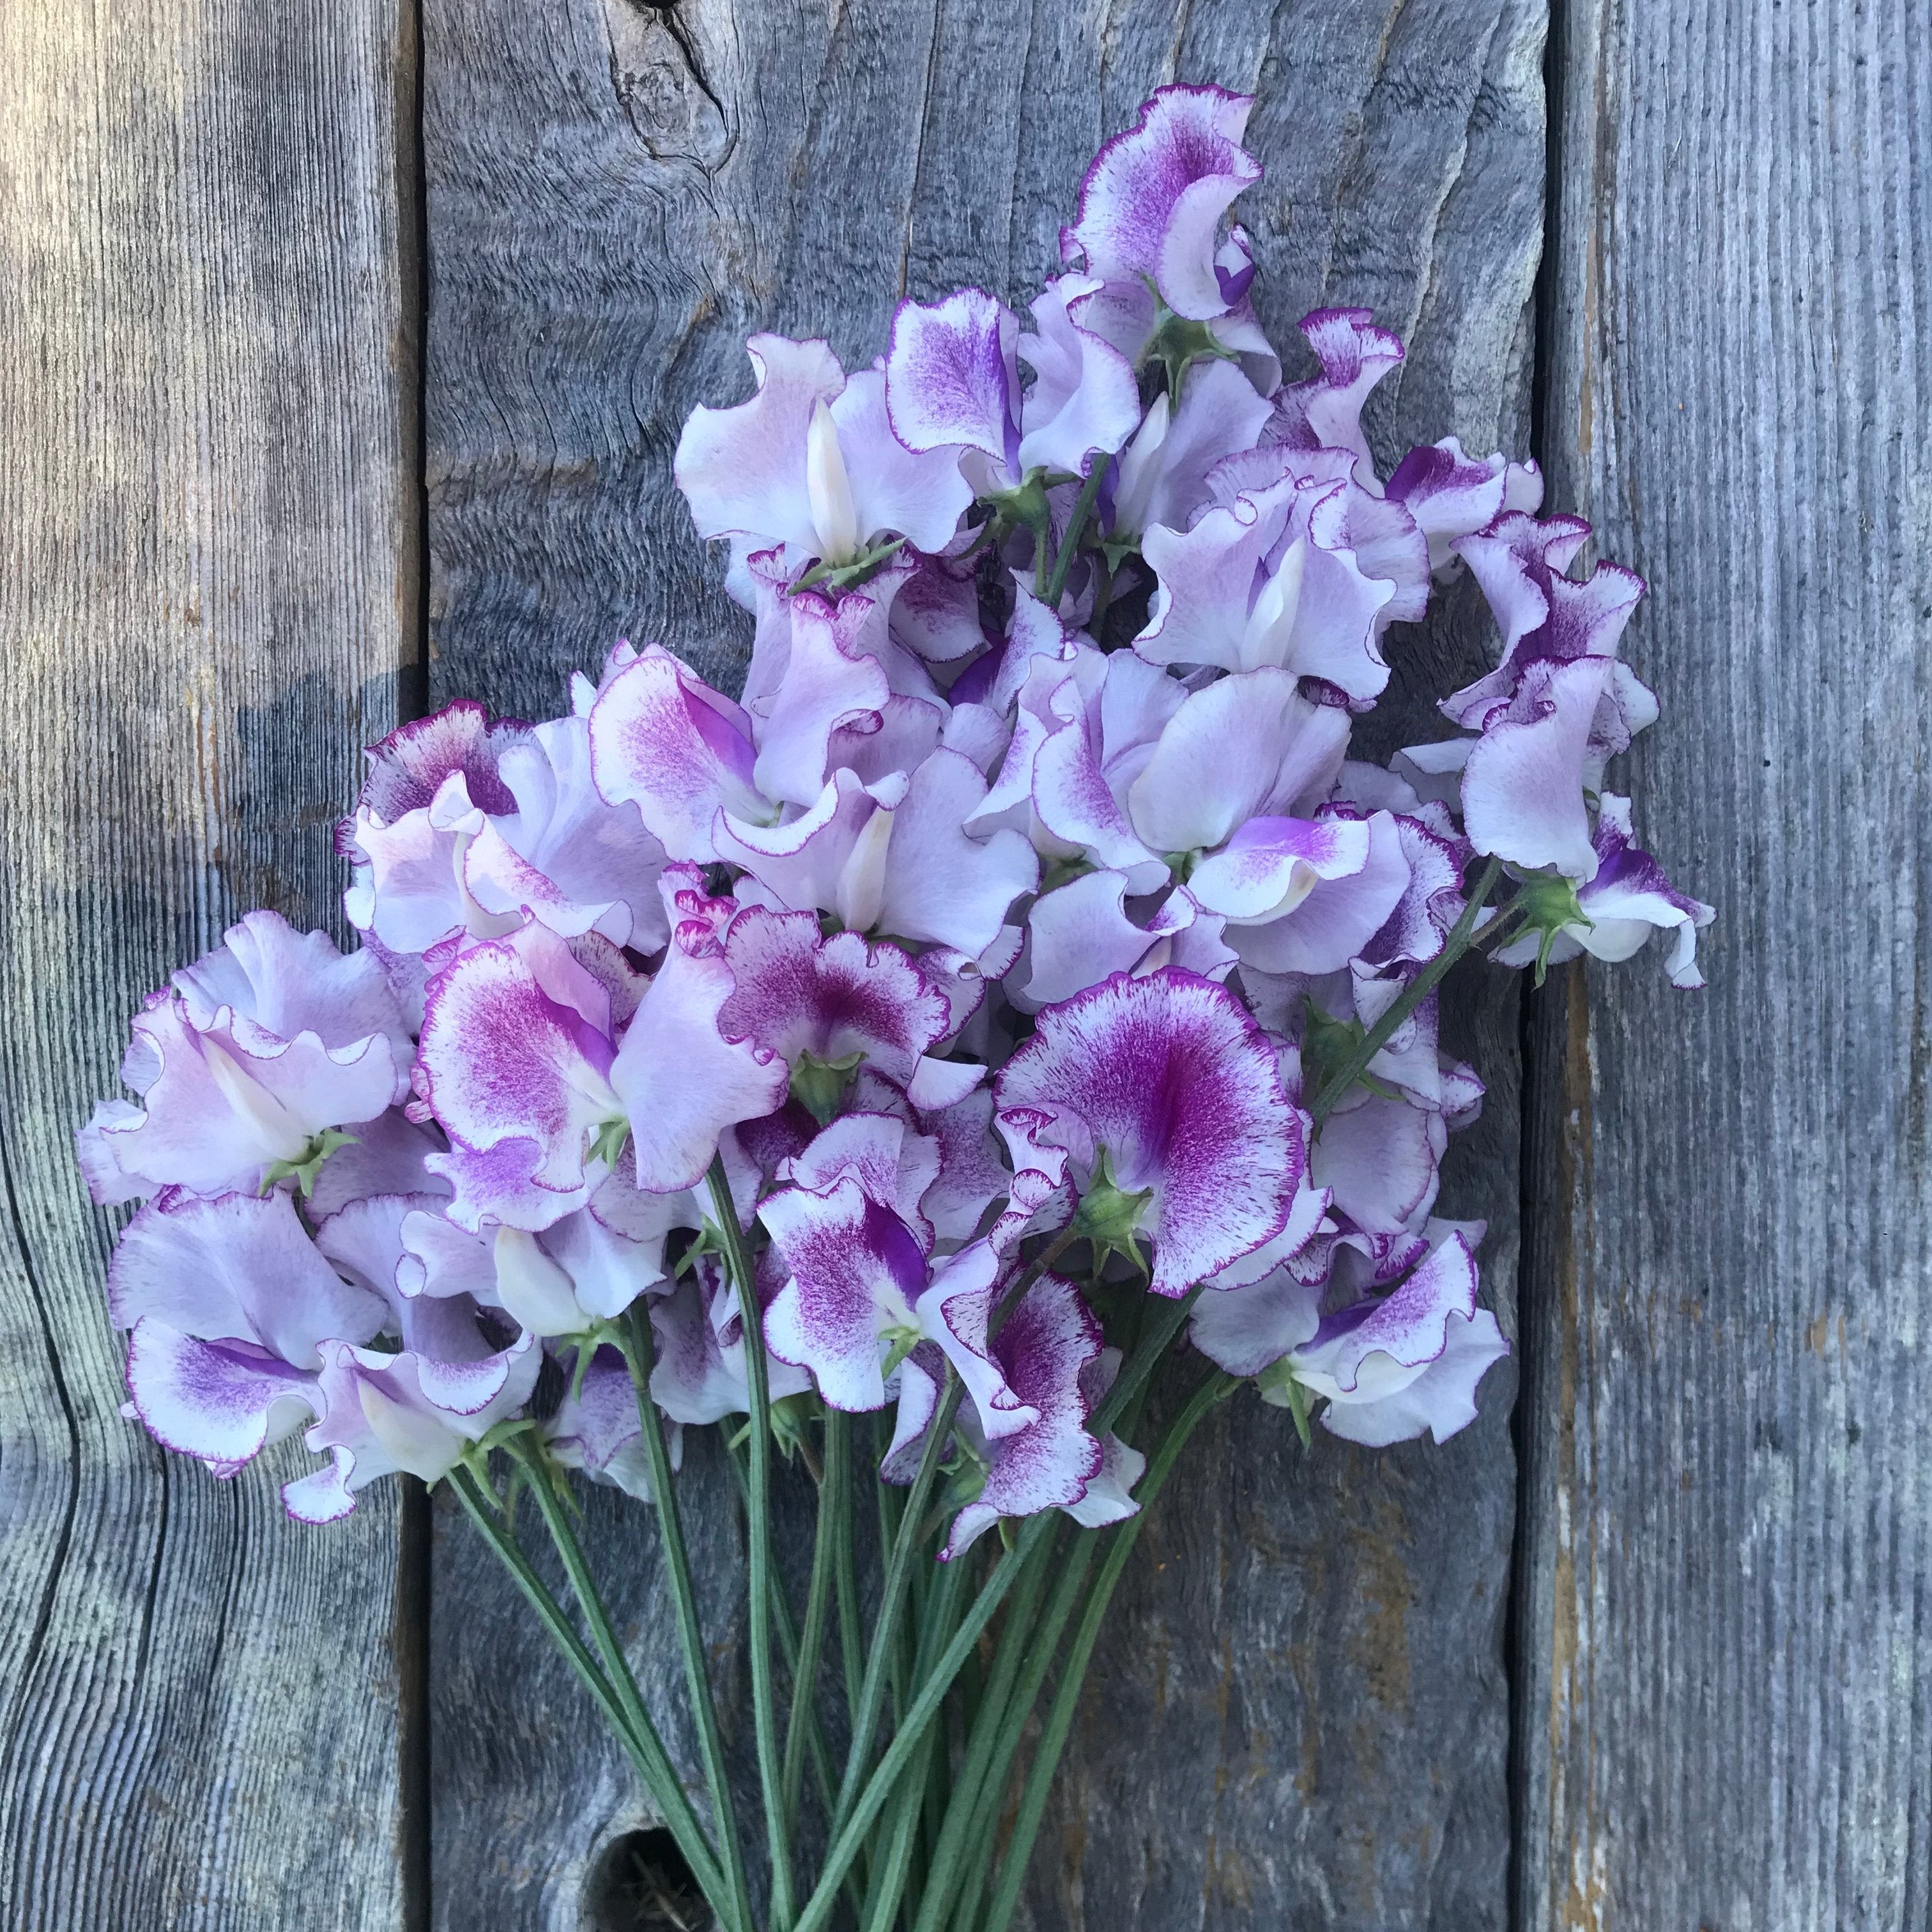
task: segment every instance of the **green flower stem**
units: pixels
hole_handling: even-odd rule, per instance
[[[647,1313],[635,1302],[626,1312],[625,1355],[634,1384],[640,1430],[669,1577],[686,1674],[688,1694],[736,1921],[748,1929],[754,1922],[742,1844],[731,1798],[680,1506],[659,1412],[649,1391],[655,1346]]]
[[[1096,1532],[1078,1534],[1059,1574],[1052,1597],[1022,1650],[1024,1664],[997,1732],[965,1837],[971,1856],[962,1872],[951,1922],[955,1932],[966,1932],[977,1922],[980,1902],[992,1875],[1000,1819],[1009,1775],[1058,1648],[1059,1639],[1076,1606],[1100,1539]]]
[[[1141,1338],[1112,1387],[1088,1420],[1088,1431],[1097,1438],[1105,1436],[1131,1402],[1144,1392],[1160,1360],[1187,1319],[1204,1291],[1204,1284],[1196,1284],[1184,1296],[1166,1303],[1150,1325],[1144,1324]]]
[[[783,1662],[794,1686],[797,1680],[798,1635],[784,1591],[774,1577],[770,1597],[772,1624]],[[814,1780],[828,1818],[836,1798],[836,1784],[829,1753],[815,1711],[808,1711],[808,1748],[810,1754]],[[727,1443],[727,1458],[742,1506],[748,1506],[748,1481],[741,1451]],[[856,1874],[848,1874],[848,1891],[855,1914],[863,1908]]]
[[[929,1726],[964,1662],[1048,1525],[1045,1514],[1029,1518],[1013,1549],[1003,1556],[914,1699],[895,1736],[841,1828],[837,1829],[816,1886],[800,1915],[793,1932],[820,1932],[833,1909],[843,1876],[856,1858],[880,1811],[900,1786]]]
[[[914,1932],[938,1932],[955,1902],[956,1873],[970,1844],[988,1768],[992,1763],[1045,1579],[1053,1540],[1043,1536],[1021,1574],[998,1641],[994,1663],[968,1732],[965,1754],[958,1772],[925,1886]]]
[[[845,1771],[832,1823],[831,1834],[836,1842],[854,1820],[884,1701],[887,1675],[898,1649],[900,1619],[908,1590],[918,1534],[962,1394],[962,1386],[948,1365],[945,1391],[930,1428],[915,1478],[898,1516],[896,1534],[892,1537],[882,1593],[854,1720]]]
[[[1217,1371],[1203,1382],[1168,1428],[1139,1486],[1140,1511],[1117,1530],[1084,1610],[1026,1781],[1018,1814],[984,1932],[1005,1932],[1016,1906],[1052,1781],[1078,1706],[1091,1654],[1112,1594],[1147,1517],[1184,1444],[1206,1414],[1238,1385],[1237,1379]]]
[[[1087,525],[1112,460],[1104,452],[1094,454],[1093,465],[1081,490],[1040,599],[1051,609],[1056,610]]]
[[[835,1540],[838,1531],[838,1512],[828,1486],[831,1474],[829,1468],[818,1486],[814,1543],[803,1632],[791,1667],[792,1693],[786,1733],[783,1766],[782,1807],[788,1830],[795,1832],[798,1822],[807,1738],[815,1714],[820,1660],[832,1592]]]
[[[828,1409],[826,1424],[825,1457],[826,1492],[830,1495],[838,1518],[834,1534],[835,1587],[839,1628],[842,1666],[850,1719],[855,1719],[863,1666],[862,1640],[856,1570],[853,1484],[851,1420],[848,1414]]]
[[[1487,860],[1440,953],[1428,963],[1374,1025],[1313,1101],[1309,1109],[1318,1129],[1343,1098],[1401,1024],[1415,1011],[1469,946],[1480,911],[1496,886],[1501,872],[1501,860],[1493,856]]]
[[[756,1748],[766,1819],[770,1868],[771,1932],[791,1932],[794,1908],[789,1836],[782,1805],[783,1776],[778,1736],[772,1658],[770,1396],[760,1304],[722,1158],[715,1156],[708,1176],[712,1211],[740,1308],[744,1358],[751,1404],[747,1493],[748,1533],[748,1646]]]
[[[862,1922],[865,1932],[890,1932],[907,1885],[920,1816],[920,1797],[935,1750],[936,1736],[928,1734],[920,1744],[919,1763],[887,1816],[884,1852],[875,1867],[870,1906]]]
[[[524,1470],[602,1660],[602,1670],[622,1721],[620,1735],[628,1744],[646,1785],[700,1887],[728,1925],[733,1924],[734,1895],[638,1690],[568,1517],[548,1472],[516,1438],[506,1447]],[[557,1628],[531,1591],[522,1571],[512,1564],[512,1573],[555,1635]]]

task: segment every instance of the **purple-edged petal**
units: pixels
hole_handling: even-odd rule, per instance
[[[1438,1183],[1438,1164],[1446,1144],[1446,1129],[1438,1114],[1410,1104],[1406,1099],[1364,1093],[1360,1099],[1340,1108],[1325,1121],[1310,1156],[1310,1171],[1315,1184],[1330,1189],[1334,1213],[1364,1235],[1390,1242],[1408,1228],[1432,1203]]]
[[[615,1050],[608,1036],[609,997],[553,935],[532,926],[509,940],[488,942],[469,950],[431,982],[417,1068],[422,1094],[445,1130],[465,1148],[486,1153],[512,1141],[533,1144],[538,1157],[523,1177],[528,1184],[565,1198],[586,1184],[589,1142],[609,1121],[623,1118],[624,1106],[611,1082]],[[455,1178],[446,1162],[436,1169]]]
[[[1150,280],[1169,308],[1183,316],[1202,320],[1221,316],[1233,304],[1217,274],[1216,262],[1220,219],[1238,194],[1261,177],[1261,165],[1240,146],[1252,100],[1216,88],[1173,86],[1161,88],[1144,105],[1136,124],[1103,145],[1083,180],[1076,223],[1063,236],[1063,255],[1108,284],[1136,284]]]
[[[637,1183],[650,1192],[673,1192],[697,1185],[705,1176],[726,1127],[772,1112],[785,1097],[788,1076],[786,1063],[766,1050],[728,1040],[718,1028],[719,1012],[734,989],[722,935],[736,910],[731,902],[709,898],[696,867],[673,866],[663,875],[666,908],[673,924],[670,944],[610,1069],[610,1081],[630,1120]]]
[[[1440,1242],[1409,1277],[1384,1299],[1358,1304],[1326,1318],[1317,1335],[1292,1358],[1294,1376],[1310,1392],[1328,1400],[1323,1426],[1346,1439],[1374,1448],[1412,1438],[1428,1430],[1439,1443],[1475,1419],[1474,1387],[1487,1366],[1509,1352],[1492,1315],[1474,1306],[1478,1270],[1462,1234],[1452,1232]]]
[[[776,1178],[781,1181],[824,1196],[846,1178],[856,1181],[870,1199],[891,1210],[911,1229],[923,1253],[931,1253],[935,1233],[922,1210],[921,1201],[940,1172],[940,1149],[937,1140],[912,1130],[906,1120],[893,1114],[865,1110],[843,1115],[818,1132],[808,1145],[780,1165]]]
[[[1400,338],[1376,326],[1371,311],[1358,308],[1315,310],[1304,318],[1300,326],[1320,362],[1320,374],[1282,388],[1267,438],[1298,450],[1340,449],[1360,459],[1356,476],[1366,484],[1373,482],[1373,460],[1360,424],[1361,410],[1372,390],[1404,357]]]
[[[1203,862],[1190,884],[1196,896],[1229,914],[1232,943],[1244,962],[1271,973],[1325,974],[1348,964],[1380,933],[1402,899],[1411,877],[1398,823],[1391,814],[1382,811],[1360,822],[1326,818],[1311,823],[1321,829],[1349,826],[1360,838],[1346,850],[1306,854],[1294,848],[1308,843],[1305,833],[1280,839],[1272,827],[1308,826],[1310,820],[1250,820],[1221,853]],[[1249,904],[1277,884],[1282,893],[1273,908],[1250,914],[1228,910],[1221,900],[1239,897]],[[1224,874],[1224,862],[1232,859],[1235,868]]]
[[[1528,667],[1507,706],[1492,714],[1465,764],[1462,785],[1465,828],[1476,850],[1533,870],[1550,866],[1573,878],[1588,881],[1598,867],[1585,804],[1584,785],[1592,724],[1612,664],[1606,657],[1582,656],[1566,662],[1538,660]]]
[[[180,1333],[150,1316],[136,1322],[130,1340],[125,1376],[134,1412],[152,1436],[165,1448],[201,1458],[218,1476],[231,1476],[266,1447],[290,1435],[320,1412],[322,1398],[316,1377],[244,1342],[209,1342]]]
[[[1088,872],[1036,900],[1028,916],[1029,944],[1022,976],[1008,985],[1009,994],[1023,1012],[1058,1003],[1137,965],[1156,941],[1155,936],[1129,918],[1124,908],[1129,880],[1118,872]]]
[[[1136,380],[1130,360],[1081,320],[1090,299],[1103,285],[1096,278],[1064,275],[1048,280],[1030,305],[1034,331],[1019,338],[1018,352],[1035,374],[1022,407],[1017,467],[1022,472],[1036,466],[1084,475],[1090,454],[1118,452],[1138,426],[1142,415]]]
[[[861,545],[874,544],[890,536],[903,536],[914,550],[932,554],[945,550],[973,500],[974,490],[961,473],[956,450],[913,451],[893,431],[888,410],[886,375],[878,369],[856,372],[830,410],[849,476]]]
[[[332,1468],[284,1486],[284,1504],[298,1520],[334,1520],[354,1508],[354,1494],[382,1475],[406,1471],[431,1483],[448,1474],[467,1447],[522,1406],[533,1389],[542,1357],[532,1338],[525,1336],[507,1350],[456,1367],[407,1352],[392,1355],[334,1342],[326,1348],[320,1378],[324,1406],[321,1418],[304,1438],[311,1451],[332,1454]]]
[[[1320,1327],[1322,1287],[1302,1281],[1288,1268],[1280,1267],[1250,1284],[1207,1293],[1196,1304],[1190,1321],[1190,1338],[1195,1347],[1226,1373],[1244,1378],[1257,1376],[1313,1339]]]
[[[515,797],[515,812],[488,818],[470,839],[460,860],[469,894],[488,912],[502,915],[529,909],[553,929],[569,938],[593,929],[616,944],[653,952],[666,937],[656,880],[666,858],[664,848],[646,828],[635,803],[608,803],[594,783],[588,719],[572,716],[537,725],[528,740],[506,748],[499,764],[501,778]]]
[[[673,859],[710,862],[719,856],[712,844],[712,824],[721,809],[754,824],[776,817],[776,810],[757,790],[750,721],[737,705],[712,690],[662,647],[650,644],[608,680],[589,716],[592,769],[598,789],[611,803],[634,802],[648,830]]]
[[[1160,852],[1182,852],[1219,846],[1249,818],[1290,812],[1298,802],[1325,794],[1341,764],[1350,728],[1348,713],[1303,698],[1292,674],[1271,668],[1232,675],[1190,694],[1166,726],[1126,796],[1133,826],[1148,847]]]
[[[1541,505],[1543,480],[1535,464],[1514,464],[1499,454],[1481,459],[1469,456],[1453,436],[1436,444],[1412,448],[1391,474],[1386,486],[1386,496],[1405,506],[1427,540],[1430,568],[1436,573],[1447,573],[1456,562],[1454,546],[1461,539],[1484,530],[1505,511],[1533,512]]]
[[[754,732],[758,748],[753,777],[759,793],[772,800],[808,808],[818,800],[826,783],[830,748],[835,733],[849,726],[876,732],[891,691],[885,666],[867,646],[885,644],[885,614],[874,599],[855,592],[833,602],[811,590],[795,592],[783,602],[790,628],[782,676],[761,716],[754,712]]]
[[[784,824],[763,827],[724,814],[718,821],[716,840],[720,858],[743,868],[778,904],[790,910],[830,911],[853,930],[865,931],[876,922],[883,892],[892,809],[903,802],[909,782],[903,774],[893,774],[869,785],[849,768],[836,771],[811,808]]]
[[[1217,984],[1168,969],[1138,980],[1121,976],[1040,1014],[1034,1034],[1010,1060],[998,1076],[995,1094],[1000,1113],[1030,1115],[1043,1123],[1036,1137],[1068,1150],[1084,1186],[1105,1150],[1116,1186],[1124,1192],[1150,1192],[1142,1227],[1154,1243],[1152,1284],[1156,1292],[1175,1296],[1277,1234],[1286,1223],[1305,1161],[1298,1118],[1281,1084],[1274,1052],[1238,1000]]]
[[[1079,1502],[1091,1480],[1102,1473],[1104,1456],[1101,1445],[1085,1429],[1088,1404],[1082,1388],[1082,1371],[1101,1354],[1102,1336],[1077,1287],[1050,1274],[1034,1284],[1013,1310],[992,1345],[994,1360],[1008,1388],[1037,1419],[984,1445],[989,1466],[983,1490],[956,1516],[942,1560],[956,1559],[1001,1516],[1022,1516]]]
[[[902,302],[894,316],[886,364],[886,402],[893,431],[908,449],[923,452],[951,446],[974,448],[993,460],[1009,485],[1018,482],[1018,383],[1015,356],[1018,322],[1000,301],[982,290],[966,288],[931,304]]]
[[[1197,365],[1190,371],[1178,408],[1165,393],[1154,400],[1130,443],[1122,450],[1111,494],[1110,534],[1118,538],[1152,533],[1157,529],[1186,530],[1214,494],[1212,477],[1230,458],[1252,449],[1269,417],[1270,406],[1233,363],[1216,361]]]
[[[819,534],[812,516],[806,472],[808,440],[815,409],[837,398],[845,387],[845,374],[836,357],[824,341],[794,342],[771,334],[756,334],[745,345],[758,384],[750,400],[729,409],[700,405],[686,421],[674,460],[674,472],[700,536],[739,538],[744,550],[783,545],[800,561],[819,553]]]
[[[941,748],[914,772],[904,800],[893,812],[874,928],[901,938],[949,946],[976,956],[994,942],[1016,899],[1036,888],[1039,860],[1028,842],[1016,831],[1000,830],[983,839],[969,836],[964,826],[987,797],[988,787],[977,767],[963,754]]]
[[[1630,958],[1657,932],[1672,935],[1666,967],[1672,983],[1682,989],[1696,989],[1705,982],[1696,962],[1696,934],[1714,920],[1715,909],[1678,891],[1654,858],[1634,844],[1629,800],[1606,793],[1601,796],[1594,846],[1598,860],[1597,874],[1577,895],[1578,904],[1591,923],[1564,928],[1548,950],[1547,959],[1558,963],[1583,951],[1611,963]],[[1514,966],[1527,965],[1537,958],[1544,940],[1534,931],[1497,950],[1498,963]]]
[[[317,1368],[319,1344],[327,1338],[366,1342],[380,1333],[390,1313],[386,1301],[340,1279],[304,1232],[287,1193],[277,1191],[266,1196],[234,1194],[206,1200],[170,1193],[140,1209],[124,1232],[109,1266],[106,1287],[110,1314],[118,1327],[129,1328],[150,1318],[182,1335],[208,1341],[230,1340],[257,1346],[306,1372]]]
[[[766,1311],[766,1334],[771,1348],[781,1359],[811,1370],[822,1396],[832,1407],[853,1411],[878,1409],[887,1400],[882,1371],[882,1337],[919,1328],[914,1306],[928,1284],[926,1258],[916,1236],[891,1209],[869,1198],[856,1180],[848,1175],[822,1195],[797,1186],[782,1189],[763,1202],[758,1213],[790,1276]]]
[[[498,775],[502,753],[527,737],[530,727],[513,719],[491,723],[483,706],[472,700],[458,700],[426,717],[405,723],[365,752],[368,768],[358,803],[392,826],[412,812],[425,809],[452,774],[462,774],[468,795],[479,809],[493,813],[511,811],[514,800]]]
[[[596,1348],[580,1378],[572,1373],[571,1388],[545,1429],[546,1439],[563,1466],[580,1469],[593,1480],[615,1486],[638,1500],[654,1503],[634,1384],[622,1352],[608,1346]],[[665,1431],[671,1441],[674,1468],[681,1459],[681,1429],[674,1422]]]

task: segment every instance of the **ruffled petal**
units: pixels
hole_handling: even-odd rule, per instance
[[[1084,1187],[1104,1149],[1118,1189],[1150,1194],[1141,1226],[1154,1245],[1151,1284],[1156,1292],[1175,1296],[1276,1235],[1286,1224],[1306,1159],[1298,1118],[1281,1084],[1275,1054],[1238,1000],[1219,985],[1169,969],[1138,979],[1120,976],[1040,1015],[1035,1032],[1000,1070],[995,1090],[1000,1114],[1038,1122],[1030,1137],[1070,1150]]]

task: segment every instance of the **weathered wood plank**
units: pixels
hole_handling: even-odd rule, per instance
[[[1650,964],[1576,978],[1540,1018],[1543,1104],[1555,1145],[1526,1294],[1528,1531],[1522,1580],[1521,1924],[1528,1928],[1721,1928],[1763,1932],[1924,1925],[1932,1907],[1932,1399],[1922,1353],[1932,1300],[1924,1114],[1928,948],[1928,643],[1932,641],[1932,398],[1925,293],[1932,278],[1932,19],[1923,8],[1744,0],[1721,8],[1594,0],[1570,7],[1559,52],[1561,197],[1547,422],[1557,495],[1596,520],[1599,544],[1651,581],[1628,652],[1666,713],[1632,762],[1639,829],[1688,888],[1720,903],[1703,994],[1674,994]]]
[[[287,1525],[267,1468],[226,1484],[156,1450],[119,1414],[121,1350],[100,1299],[110,1223],[84,1203],[69,1136],[114,1073],[137,999],[252,904],[332,923],[340,882],[328,827],[356,786],[360,743],[391,726],[402,640],[414,649],[417,584],[411,358],[401,324],[396,106],[410,80],[390,0],[293,9],[208,0],[192,8],[5,8],[0,18],[0,648],[8,671],[8,778],[0,792],[5,1215],[0,1216],[0,1918],[10,1928],[256,1928],[294,1922],[377,1930],[402,1922],[391,1604],[397,1549],[395,1498],[374,1497],[348,1526],[318,1533]]]
[[[594,666],[615,635],[662,638],[713,675],[734,677],[748,635],[692,535],[668,460],[688,406],[746,392],[740,338],[754,327],[826,335],[850,363],[879,352],[892,302],[972,280],[1018,296],[1046,269],[1086,158],[1164,80],[1210,79],[1259,92],[1252,136],[1271,172],[1250,209],[1277,340],[1318,300],[1369,301],[1418,340],[1415,360],[1376,419],[1376,434],[1522,442],[1526,404],[1526,315],[1540,234],[1542,0],[1353,0],[1347,6],[1136,4],[1106,10],[877,0],[824,10],[742,0],[644,8],[628,0],[430,0],[425,10],[425,148],[433,269],[427,386],[434,697],[473,694],[524,715],[556,708],[565,672]],[[1264,1467],[1237,1468],[1226,1438],[1208,1443],[1162,1516],[1156,1579],[1128,1593],[1069,1772],[1086,1834],[1072,1861],[1042,1856],[1040,1923],[1312,1922],[1501,1924],[1507,1844],[1501,1618],[1514,1505],[1506,1374],[1496,1376],[1485,1424],[1448,1452],[1366,1457],[1330,1444],[1306,1474],[1272,1414]],[[602,1844],[641,1816],[620,1761],[562,1683],[514,1684],[535,1642],[455,1522],[439,1518],[434,1697],[438,1923],[574,1927],[577,1893]],[[1459,1153],[1450,1199],[1493,1212],[1490,1292],[1508,1313],[1516,1264],[1515,987],[1508,983],[1462,1004],[1460,1040],[1495,1080],[1488,1118]],[[646,1667],[675,1681],[645,1536],[620,1539],[614,1513],[605,1546]],[[1462,610],[1410,646],[1409,704],[1474,664],[1481,636]],[[709,1567],[723,1604],[736,1555],[722,1538]]]

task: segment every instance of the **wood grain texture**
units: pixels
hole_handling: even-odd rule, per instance
[[[1925,1926],[1932,1910],[1932,1394],[1924,1352],[1932,1306],[1927,1144],[1929,650],[1932,639],[1932,19],[1923,8],[1766,0],[1689,9],[1667,0],[1577,0],[1558,49],[1561,200],[1546,423],[1557,494],[1596,520],[1600,545],[1650,580],[1626,654],[1662,698],[1666,717],[1630,762],[1640,830],[1688,889],[1720,902],[1703,994],[1673,994],[1653,962],[1578,976],[1540,1018],[1540,1103],[1555,1145],[1526,1295],[1529,1396],[1522,1628],[1521,1922],[1526,1928],[1774,1932]]]
[[[7,673],[8,775],[0,789],[4,1215],[0,1215],[0,1920],[13,1932],[326,1926],[380,1932],[401,1922],[391,1606],[396,1554],[394,1498],[380,1495],[339,1528],[302,1531],[284,1522],[275,1487],[298,1454],[223,1484],[185,1459],[166,1459],[119,1413],[121,1353],[100,1294],[110,1223],[85,1203],[69,1138],[115,1071],[137,1000],[251,904],[333,923],[340,880],[328,826],[357,784],[358,745],[390,726],[401,640],[414,636],[418,583],[410,344],[400,332],[396,100],[409,92],[389,0],[347,0],[320,10],[205,0],[191,7],[0,9],[0,646]]]
[[[1244,0],[1086,7],[875,0],[822,8],[775,1],[427,0],[424,142],[432,270],[426,387],[434,692],[531,716],[558,709],[564,674],[596,665],[616,636],[662,639],[710,674],[734,682],[748,639],[672,487],[669,458],[688,409],[748,392],[742,337],[757,327],[827,337],[850,364],[879,352],[893,302],[972,280],[1020,297],[1050,266],[1086,158],[1162,81],[1208,79],[1258,93],[1250,135],[1270,174],[1244,206],[1262,260],[1267,321],[1293,357],[1294,318],[1322,300],[1370,302],[1417,344],[1373,420],[1383,449],[1456,430],[1474,444],[1523,446],[1544,152],[1541,0]],[[1514,1502],[1506,1370],[1492,1377],[1485,1421],[1448,1450],[1367,1456],[1329,1443],[1305,1471],[1285,1430],[1244,1414],[1243,1441],[1209,1440],[1162,1510],[1157,1562],[1123,1598],[1037,1876],[1040,1925],[1501,1925],[1507,1855],[1502,1610]],[[434,1694],[438,1925],[575,1927],[578,1894],[602,1845],[641,1815],[620,1763],[563,1686],[514,1684],[535,1641],[454,1521],[439,1532]],[[1485,1123],[1457,1149],[1447,1200],[1492,1216],[1490,1292],[1510,1321],[1517,1192],[1514,982],[1465,994],[1451,1026],[1494,1082]],[[646,1671],[668,1684],[674,1671],[648,1539],[595,1518]],[[1402,704],[1414,710],[1482,662],[1482,634],[1462,602],[1407,646]],[[714,1532],[706,1582],[728,1601],[736,1552]]]

